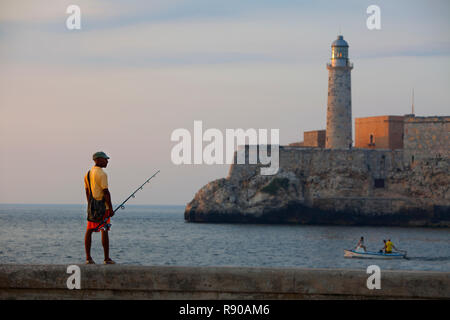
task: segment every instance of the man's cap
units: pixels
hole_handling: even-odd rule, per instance
[[[102,158],[109,159],[109,157],[102,151],[100,151],[93,154],[93,160],[97,159],[98,158]]]

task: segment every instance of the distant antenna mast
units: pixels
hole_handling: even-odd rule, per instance
[[[412,114],[414,115],[415,114],[414,105],[414,87],[412,90]]]

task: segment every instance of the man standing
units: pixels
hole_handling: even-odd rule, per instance
[[[101,169],[107,167],[109,157],[102,151],[94,153],[93,158],[95,164],[84,178],[85,189],[87,201],[89,206],[91,195],[95,200],[100,201],[101,205],[105,206],[105,213],[103,219],[114,216],[110,193],[108,189],[108,183],[107,174]],[[88,220],[85,240],[86,264],[96,264],[90,255],[91,247],[92,232],[99,232],[98,228],[101,222],[93,222]],[[102,236],[102,243],[104,251],[104,264],[112,264],[116,263],[109,257],[109,238],[108,234],[109,228],[105,228],[101,230]],[[108,219],[107,224],[110,224],[110,219]]]

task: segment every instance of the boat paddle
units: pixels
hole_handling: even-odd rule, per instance
[[[409,260],[409,258],[407,256],[407,252],[408,251],[404,250],[397,249],[397,251],[405,254],[403,258]]]
[[[118,206],[116,208],[113,212],[114,213],[119,209],[125,209],[124,204],[131,198],[135,198],[135,194],[140,190],[142,190],[144,185],[148,183],[149,183],[150,180],[160,172],[160,170],[158,170],[148,179],[139,187],[128,197]],[[94,230],[96,232],[101,229],[106,230],[112,225],[107,223],[107,222],[110,217],[106,217]]]

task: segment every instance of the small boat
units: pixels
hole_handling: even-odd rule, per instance
[[[387,254],[383,252],[362,251],[348,250],[344,250],[345,254],[344,253],[344,257],[349,258],[362,258],[383,259],[397,259],[406,258],[406,252],[403,253],[399,252],[395,252],[388,254]]]

